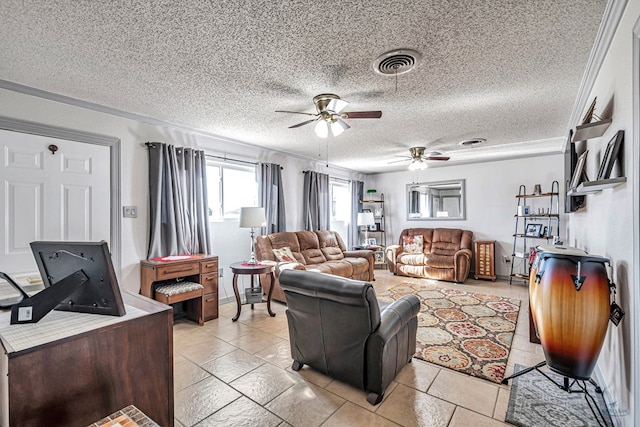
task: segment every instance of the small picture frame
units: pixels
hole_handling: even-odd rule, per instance
[[[574,189],[580,184],[583,173],[586,160],[588,154],[588,150],[584,150],[586,151],[579,157],[573,174],[571,179],[569,188]]]
[[[617,158],[620,147],[624,138],[624,131],[620,129],[616,134],[609,142],[604,153],[598,173],[597,180],[609,179],[614,165]]]
[[[377,245],[376,240],[375,238],[368,238],[367,241],[367,245],[370,246],[375,246]]]
[[[382,251],[377,251],[375,252],[374,253],[374,262],[377,263],[384,263],[384,252]]]
[[[374,217],[380,218],[381,216],[382,218],[382,208],[377,208],[375,209],[374,210]]]
[[[378,223],[374,223],[374,224],[368,226],[369,231],[378,231]]]
[[[542,224],[527,224],[525,231],[525,236],[528,237],[540,237],[542,232]]]

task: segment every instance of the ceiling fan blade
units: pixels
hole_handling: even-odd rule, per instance
[[[300,127],[305,125],[316,121],[317,119],[318,118],[314,119],[313,119],[302,122],[291,126],[288,127],[290,128],[295,128]]]
[[[302,112],[292,111],[281,110],[277,110],[274,112],[285,113],[301,114],[303,115],[316,116],[316,114]]]
[[[359,112],[348,112],[344,113],[344,117],[350,119],[372,118],[379,118],[383,115],[381,111],[361,111]]]
[[[326,110],[335,112],[336,113],[340,113],[345,107],[349,105],[349,102],[341,99],[331,99],[327,105]]]
[[[446,156],[428,156],[430,157],[425,157],[425,160],[435,160],[446,161],[450,159],[450,157]]]
[[[392,162],[387,162],[387,164],[392,164],[396,163],[407,162],[411,160],[410,158],[404,158],[406,159],[391,161]]]

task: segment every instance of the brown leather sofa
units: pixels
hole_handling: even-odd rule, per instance
[[[306,364],[318,371],[368,392],[367,401],[374,406],[382,401],[385,391],[405,365],[410,362],[416,351],[417,316],[420,308],[420,300],[414,295],[406,295],[380,309],[373,287],[370,283],[303,271],[282,271],[281,279],[288,301],[287,315],[291,354],[293,359],[292,370],[298,371]]]
[[[467,230],[443,228],[410,228],[402,231],[398,244],[386,247],[385,256],[389,270],[396,275],[434,279],[462,283],[466,280],[469,274],[471,264],[473,232]],[[412,236],[422,236],[422,246],[421,251],[418,244],[411,247],[410,241]]]
[[[258,261],[268,260],[277,262],[275,273],[276,278],[271,298],[286,303],[285,295],[279,283],[279,277],[280,271],[289,269],[313,271],[325,273],[357,280],[370,281],[374,280],[374,252],[369,250],[347,250],[342,239],[338,233],[326,230],[312,231],[282,232],[257,237],[255,250]],[[291,262],[278,262],[273,250],[280,249],[288,246],[296,260]],[[265,276],[260,278],[267,293],[271,285],[269,278]]]

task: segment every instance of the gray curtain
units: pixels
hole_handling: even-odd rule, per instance
[[[257,169],[259,189],[259,206],[265,207],[266,225],[262,232],[268,234],[286,231],[286,218],[284,194],[282,181],[281,166],[273,163],[259,163]]]
[[[356,246],[360,244],[359,229],[357,225],[357,214],[362,211],[362,205],[361,200],[363,200],[364,188],[364,183],[361,181],[351,181],[351,217],[349,227],[350,232],[348,238],[350,247]]]
[[[303,198],[303,203],[304,229],[312,231],[315,230],[329,230],[330,226],[330,203],[329,180],[329,175],[310,171],[304,171]]]
[[[149,161],[150,228],[150,236],[148,258],[173,255],[204,253],[210,253],[210,234],[208,216],[205,155],[202,151],[154,142],[148,143]]]

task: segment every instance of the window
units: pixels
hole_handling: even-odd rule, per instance
[[[207,167],[207,181],[209,216],[211,221],[219,221],[227,219],[234,219],[239,217],[240,207],[251,206],[257,206],[258,200],[258,191],[256,179],[255,168],[227,163],[223,164],[215,162],[208,162]]]
[[[331,221],[348,221],[351,209],[350,202],[350,192],[346,182],[345,183],[334,181],[330,181],[331,201]]]

